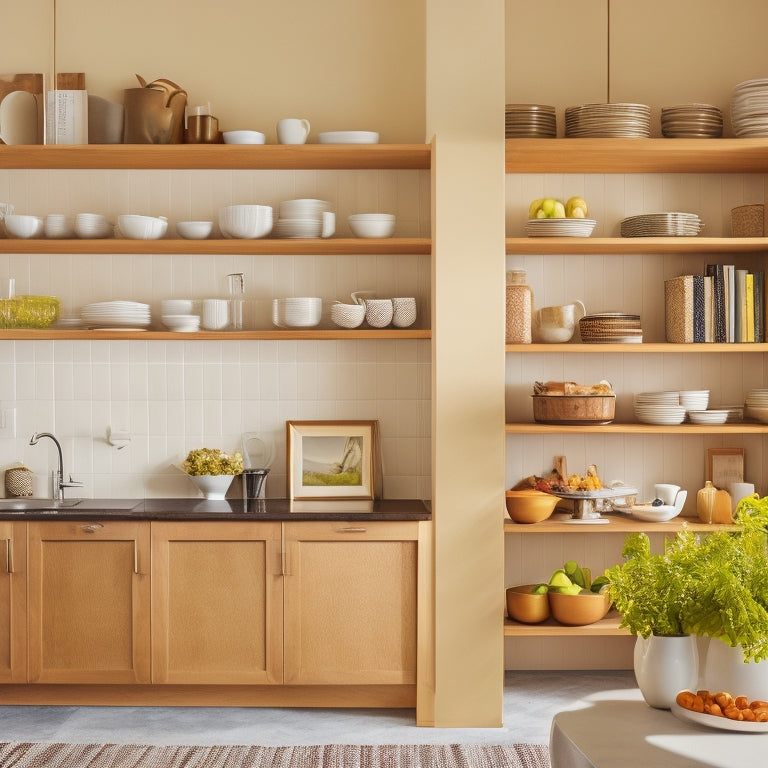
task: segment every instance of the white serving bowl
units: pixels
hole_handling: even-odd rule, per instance
[[[66,239],[74,237],[75,233],[74,224],[74,217],[66,214],[48,214],[45,219],[44,226],[44,233],[47,238],[58,239]]]
[[[314,327],[320,323],[322,312],[322,299],[317,297],[293,297],[282,299],[273,299],[272,323],[279,327]]]
[[[131,239],[158,239],[164,236],[167,230],[168,224],[167,218],[130,214],[124,214],[118,216],[117,222],[120,233],[125,237]]]
[[[31,215],[15,214],[6,214],[4,217],[4,225],[9,236],[16,238],[21,238],[25,239],[42,237],[44,230],[44,220],[40,217]]]
[[[219,224],[222,234],[226,237],[251,239],[263,237],[271,232],[273,224],[273,209],[269,206],[244,204],[227,206],[219,209]]]
[[[354,214],[347,217],[347,221],[353,234],[358,237],[365,238],[386,238],[390,237],[394,234],[396,217],[394,215],[388,214]]]
[[[185,239],[205,239],[209,237],[213,228],[213,221],[179,221],[176,226],[177,232],[179,236]]]
[[[112,236],[112,227],[105,217],[101,214],[87,213],[77,213],[75,219],[75,233],[79,238],[88,239],[100,239]]]
[[[356,328],[360,326],[365,319],[366,309],[365,304],[348,304],[340,302],[335,302],[331,307],[331,320],[336,325],[343,328]]]
[[[249,130],[234,130],[232,131],[224,131],[222,134],[223,140],[225,144],[265,144],[265,134],[257,131]]]
[[[323,132],[318,134],[318,141],[322,144],[374,144],[379,142],[379,133],[370,131],[332,131],[330,132]]]

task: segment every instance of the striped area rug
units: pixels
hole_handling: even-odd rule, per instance
[[[269,747],[257,746],[157,746],[130,744],[76,744],[33,742],[0,742],[0,767],[5,768],[550,768],[548,748],[544,745],[519,744],[505,745],[333,745]]]

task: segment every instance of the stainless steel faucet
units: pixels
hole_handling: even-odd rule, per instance
[[[53,434],[48,432],[39,433],[35,432],[32,436],[28,445],[36,445],[40,438],[48,438],[52,440],[57,448],[58,456],[58,469],[52,473],[52,479],[51,498],[60,501],[64,500],[64,489],[70,487],[82,487],[83,483],[72,480],[71,474],[68,482],[64,482],[63,461],[63,457],[61,445],[57,439]]]

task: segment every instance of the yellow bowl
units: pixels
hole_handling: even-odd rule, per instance
[[[511,519],[519,523],[529,524],[542,521],[550,517],[560,499],[556,496],[532,489],[518,490],[510,490],[506,492],[506,507]]]
[[[507,612],[510,618],[519,622],[529,624],[535,624],[546,620],[550,615],[550,608],[547,593],[535,594],[531,591],[538,585],[530,584],[507,588],[506,595]]]
[[[27,295],[20,295],[9,299],[0,299],[0,328],[45,328],[57,319],[60,309],[60,301],[58,297]]]
[[[548,591],[549,605],[553,618],[561,624],[572,626],[581,626],[591,624],[605,617],[610,607],[611,602],[608,595],[594,593],[587,590],[575,595],[570,595],[552,591]]]

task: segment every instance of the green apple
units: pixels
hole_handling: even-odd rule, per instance
[[[588,206],[585,200],[581,197],[577,196],[573,196],[566,201],[565,208],[565,216],[568,218],[586,218],[588,213]]]
[[[570,586],[550,587],[550,591],[552,591],[560,594],[571,595],[577,595],[581,593],[582,589],[578,584],[571,584]]]
[[[540,198],[532,201],[529,206],[528,217],[530,219],[535,219],[541,207],[543,200],[544,199]]]
[[[565,208],[562,202],[553,198],[546,198],[541,201],[541,204],[535,218],[565,218]]]
[[[560,569],[554,572],[551,577],[549,583],[549,587],[551,588],[572,587],[573,583],[564,570]]]

